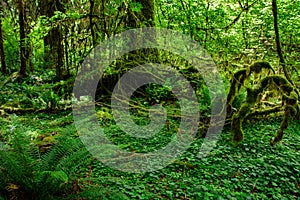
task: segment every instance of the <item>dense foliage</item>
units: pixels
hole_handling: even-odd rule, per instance
[[[300,119],[300,0],[241,0],[237,1],[211,0],[200,1],[192,0],[100,0],[40,0],[36,1],[22,0],[5,0],[0,2],[0,177],[0,199],[271,199],[300,199],[300,165],[299,161]],[[199,158],[198,153],[204,140],[211,116],[212,97],[201,73],[180,56],[161,49],[145,49],[133,51],[117,59],[107,68],[97,86],[95,98],[96,111],[95,115],[107,138],[118,147],[131,152],[152,152],[165,146],[173,139],[181,120],[180,102],[173,93],[168,78],[163,86],[158,84],[147,84],[135,91],[129,102],[131,118],[136,124],[142,127],[150,123],[149,111],[153,105],[160,104],[167,111],[167,121],[159,133],[149,139],[132,137],[116,124],[111,106],[111,94],[120,77],[133,68],[146,63],[156,63],[172,66],[189,81],[197,96],[200,114],[198,132],[190,147],[180,158],[161,170],[137,174],[118,171],[108,167],[93,157],[79,139],[72,114],[72,101],[82,101],[91,94],[72,90],[76,76],[93,80],[93,72],[86,74],[82,64],[87,56],[102,42],[126,30],[143,27],[152,27],[172,29],[187,35],[205,48],[216,64],[224,83],[227,96],[227,105],[223,109],[227,111],[225,126],[216,146],[205,158]]]

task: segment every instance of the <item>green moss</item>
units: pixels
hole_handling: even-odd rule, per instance
[[[262,62],[256,62],[253,64],[249,66],[245,66],[245,68],[241,69],[234,73],[233,77],[231,80],[231,86],[229,92],[227,96],[227,118],[231,117],[232,115],[232,109],[233,111],[232,105],[233,101],[240,91],[241,89],[241,87],[248,78],[249,80],[250,75],[253,73],[257,73],[257,74],[262,72],[262,69],[266,69],[275,73],[275,72],[272,67],[268,62],[260,61]],[[267,85],[269,79],[268,79],[263,82],[264,85]]]
[[[242,69],[238,71],[237,71],[234,75],[231,81],[231,84],[229,92],[227,96],[227,115],[228,117],[231,116],[232,112],[232,105],[233,101],[236,96],[236,93],[239,92],[240,88],[244,81],[247,73],[247,71],[246,69]]]
[[[243,137],[242,124],[244,121],[244,120],[248,114],[251,110],[255,103],[259,93],[258,90],[247,89],[247,97],[245,101],[242,105],[238,112],[238,113],[235,114],[232,119],[232,123],[231,128],[233,136],[233,140],[234,142],[238,142],[242,141]]]
[[[262,72],[262,69],[266,69],[273,72],[275,75],[275,72],[271,65],[268,62],[262,61],[258,62],[256,62],[252,65],[250,67],[250,71],[253,72],[258,73]]]
[[[282,140],[285,128],[286,130],[288,126],[291,118],[291,110],[288,106],[287,108],[286,106],[284,118],[280,126],[280,127],[275,136],[270,142],[271,147],[272,146],[278,142]]]
[[[289,83],[285,77],[274,75],[272,76],[268,76],[263,79],[255,89],[247,88],[247,97],[242,105],[239,110],[232,118],[231,130],[233,135],[233,141],[238,142],[242,141],[244,137],[243,135],[242,124],[247,116],[250,112],[252,107],[254,106],[258,99],[258,96],[268,88],[273,85],[277,86],[273,90],[279,89],[280,91],[279,96],[281,94],[284,108],[284,118],[281,124],[280,128],[277,132],[273,140],[271,140],[270,144],[273,145],[279,141],[283,138],[284,131],[288,126],[291,119],[296,116],[299,111],[299,105],[297,104],[298,100],[297,96],[295,92],[293,92],[295,89]],[[267,63],[256,63],[249,68],[258,73],[264,67],[268,67]]]

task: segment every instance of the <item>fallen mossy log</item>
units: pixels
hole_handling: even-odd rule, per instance
[[[273,76],[268,76],[261,80],[257,88],[252,89],[247,87],[247,95],[246,99],[242,104],[238,112],[233,115],[232,120],[231,126],[231,130],[233,137],[233,142],[239,142],[243,140],[244,134],[242,129],[242,125],[246,118],[250,115],[251,109],[254,106],[258,99],[258,96],[268,88],[275,86],[278,90],[282,98],[283,105],[282,105],[284,112],[284,118],[282,122],[280,127],[275,136],[271,141],[270,144],[273,145],[282,139],[284,130],[288,127],[290,120],[296,116],[299,111],[298,98],[294,88],[292,86],[285,78],[280,76],[275,75]],[[267,111],[272,112],[281,109],[277,107]],[[267,112],[265,110],[265,115]]]
[[[53,110],[49,110],[49,108],[40,108],[42,109],[29,108],[11,107],[0,107],[0,114],[1,116],[5,116],[7,114],[15,114],[22,115],[28,113],[44,113],[55,112],[71,110],[73,108],[70,106],[66,106],[66,107],[58,109]]]
[[[4,112],[9,114],[18,113],[34,112],[36,110],[33,108],[27,108],[11,107],[1,107],[0,110],[2,110]]]

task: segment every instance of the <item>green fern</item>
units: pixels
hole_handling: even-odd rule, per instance
[[[37,148],[30,145],[30,141],[29,138],[19,133],[12,133],[14,134],[9,145],[1,143],[0,148],[0,189],[1,193],[4,198],[23,199],[51,199],[56,196],[61,195],[66,195],[71,188],[72,184],[73,176],[75,176],[76,168],[85,163],[89,160],[89,154],[80,141],[69,137],[58,140],[57,144],[49,151],[42,155],[40,153]]]
[[[117,191],[113,191],[109,188],[104,186],[107,182],[107,178],[102,179],[101,177],[93,178],[91,174],[87,176],[79,173],[90,169],[86,166],[91,166],[96,162],[79,139],[75,137],[71,131],[62,132],[62,136],[56,137],[52,146],[45,152],[40,149],[30,134],[23,133],[26,127],[22,125],[16,115],[11,115],[11,124],[8,129],[2,129],[1,140],[6,143],[0,142],[0,200],[4,199],[27,200],[33,199],[36,200],[41,199],[45,200],[50,199],[126,199],[124,195]]]

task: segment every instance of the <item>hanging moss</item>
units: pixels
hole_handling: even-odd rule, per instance
[[[236,96],[236,91],[237,93],[240,89],[240,88],[244,81],[247,74],[247,70],[246,69],[242,69],[236,72],[231,80],[231,86],[229,92],[227,96],[227,116],[231,116],[232,112],[232,102],[235,96]]]
[[[284,119],[283,120],[278,131],[277,132],[274,138],[270,141],[270,145],[272,146],[276,143],[282,140],[285,128],[286,130],[288,126],[291,119],[293,115],[294,110],[293,106],[287,106],[285,109]]]
[[[296,104],[295,107],[296,111],[297,109],[296,117],[295,118],[300,120],[300,104]]]
[[[284,77],[273,75],[275,76],[270,76],[266,77],[262,80],[257,88],[253,89],[247,88],[247,97],[238,112],[233,116],[232,120],[231,129],[233,136],[233,142],[239,142],[243,140],[244,134],[243,136],[242,124],[247,116],[250,112],[252,107],[254,106],[257,101],[259,95],[272,85],[275,84],[279,89],[281,93],[285,113],[284,114],[284,118],[279,129],[270,144],[273,145],[282,139],[284,131],[288,126],[291,119],[296,116],[299,111],[299,105],[297,104],[298,100],[297,95],[293,88]]]
[[[233,140],[234,142],[238,142],[242,141],[244,136],[243,137],[242,124],[243,122],[246,117],[250,112],[252,107],[253,107],[256,102],[259,92],[258,88],[253,90],[248,88],[247,91],[247,97],[245,101],[242,105],[238,112],[239,113],[234,114],[234,115],[232,119],[231,129],[233,136]]]
[[[227,98],[227,117],[231,117],[232,113],[232,103],[235,97],[236,97],[236,93],[237,93],[240,91],[241,87],[248,78],[249,80],[250,75],[253,73],[257,73],[257,74],[262,72],[262,69],[266,69],[275,73],[275,72],[271,65],[267,62],[260,61],[262,62],[256,62],[253,64],[243,69],[239,70],[235,73],[234,74],[232,79],[231,80],[231,85]]]
[[[282,106],[276,106],[274,107],[269,109],[261,110],[256,110],[251,113],[247,115],[246,119],[248,119],[252,118],[256,116],[263,116],[270,115],[270,114],[282,111]]]
[[[250,71],[253,72],[258,73],[262,72],[262,69],[266,69],[273,72],[275,75],[275,72],[271,65],[267,62],[261,61],[262,62],[257,62],[250,66]]]
[[[270,109],[260,112],[255,111],[251,114],[251,110],[256,103],[262,95],[261,95],[264,91],[269,90],[278,95],[282,97],[282,105],[284,112],[284,118],[281,124],[280,128],[277,132],[273,140],[271,140],[271,146],[282,139],[284,131],[288,126],[291,119],[297,115],[300,116],[300,108],[298,104],[297,105],[298,100],[297,91],[289,82],[286,78],[281,76],[275,75],[275,71],[269,63],[261,61],[262,62],[257,62],[238,71],[234,74],[231,82],[231,86],[227,98],[227,116],[228,118],[232,117],[231,129],[233,136],[233,141],[238,142],[242,141],[244,137],[242,127],[243,122],[250,116],[261,114],[268,114],[273,112],[277,112],[282,109],[278,106],[273,109]],[[263,69],[273,73],[273,75],[268,76],[264,77],[261,81],[258,81],[258,86],[254,88],[248,88],[247,93],[246,100],[242,104],[240,108],[237,113],[232,116],[232,102],[239,93],[242,85],[244,84],[246,80],[250,78],[251,74],[258,75],[263,75]]]
[[[297,94],[294,92],[288,96],[285,94],[283,94],[283,98],[285,101],[286,106],[285,109],[284,118],[280,126],[280,127],[272,141],[270,143],[272,146],[283,138],[284,130],[286,130],[292,118],[296,117],[298,112],[299,112],[299,106],[297,103],[298,97],[297,99]],[[286,92],[289,93],[291,92]]]
[[[265,87],[264,88],[273,83],[274,84],[280,89],[284,89],[285,91],[283,92],[292,91],[293,89],[293,88],[287,80],[287,79],[281,76],[275,75],[271,76],[268,76],[264,78],[261,82],[261,87]],[[280,88],[280,86],[282,87],[284,88]]]

